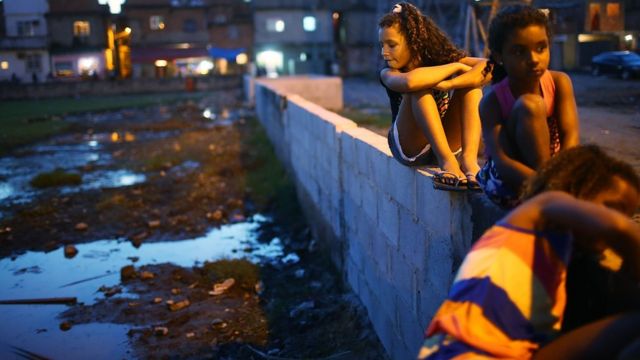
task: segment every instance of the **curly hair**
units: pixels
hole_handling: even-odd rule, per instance
[[[416,63],[422,66],[432,66],[446,64],[459,61],[462,58],[466,56],[465,52],[457,48],[442,30],[429,18],[422,14],[418,8],[407,2],[402,2],[396,5],[400,7],[400,11],[396,12],[392,11],[384,15],[380,20],[378,26],[381,28],[386,28],[398,25],[400,32],[405,38],[409,47],[412,59],[416,59]]]
[[[542,11],[527,5],[511,5],[500,10],[489,26],[488,44],[490,52],[489,60],[482,74],[486,76],[490,71],[492,74],[492,83],[496,83],[503,79],[507,76],[504,67],[495,60],[495,54],[502,54],[503,47],[509,34],[515,29],[522,29],[531,25],[538,25],[545,28],[549,41],[551,41],[552,33],[547,15]]]
[[[631,166],[626,162],[613,158],[605,153],[601,148],[595,145],[582,145],[562,151],[551,159],[538,171],[536,175],[525,183],[521,199],[525,200],[545,191],[563,191],[581,199],[590,199],[594,197],[600,192],[611,186],[611,178],[616,176],[623,180],[640,192],[640,179]]]

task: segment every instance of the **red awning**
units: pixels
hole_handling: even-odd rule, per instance
[[[209,53],[206,48],[202,47],[192,48],[131,48],[131,63],[153,63],[157,60],[165,60],[170,61],[180,59],[198,57],[210,57]]]

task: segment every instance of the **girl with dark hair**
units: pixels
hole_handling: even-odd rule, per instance
[[[480,122],[478,112],[478,104],[482,95],[480,87],[491,78],[482,72],[487,62],[483,59],[466,57],[463,51],[457,49],[432,20],[425,16],[414,6],[406,2],[395,5],[391,12],[382,17],[379,23],[379,38],[382,49],[382,55],[387,65],[380,73],[380,80],[389,95],[392,113],[392,125],[388,134],[388,142],[395,159],[406,166],[417,166],[433,163],[433,154],[441,170],[433,178],[434,187],[438,189],[459,191],[480,189],[475,177],[478,170],[477,156],[480,139]],[[455,154],[460,154],[459,163]],[[453,89],[453,97],[448,96]]]
[[[565,310],[567,264],[574,245],[592,253],[601,253],[606,246],[612,249],[625,261],[620,271],[640,281],[640,226],[629,218],[636,210],[640,201],[640,180],[629,165],[608,156],[595,146],[579,146],[564,151],[547,162],[527,184],[522,203],[482,235],[464,259],[447,298],[436,313],[427,329],[426,339],[418,357],[424,359],[472,358],[477,359],[501,358],[518,359],[630,359],[640,357],[640,313],[629,313],[605,318],[560,335]]]
[[[578,117],[571,80],[565,73],[548,70],[550,56],[549,51],[551,34],[547,17],[545,13],[530,6],[517,5],[507,7],[500,11],[490,25],[489,37],[490,58],[484,73],[492,72],[492,87],[483,97],[480,104],[480,114],[487,161],[477,176],[482,188],[492,201],[506,208],[516,206],[523,182],[535,173],[538,167],[559,151],[577,145],[579,141],[578,130]]]

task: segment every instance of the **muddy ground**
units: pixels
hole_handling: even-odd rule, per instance
[[[109,238],[124,239],[139,247],[154,242],[194,238],[217,226],[242,222],[259,213],[273,219],[260,224],[258,239],[265,242],[280,238],[286,253],[295,255],[279,261],[251,262],[247,260],[221,260],[186,268],[170,264],[140,265],[132,257],[131,265],[122,269],[120,285],[95,289],[101,293],[96,303],[72,305],[59,319],[62,330],[91,322],[129,324],[130,358],[281,359],[285,358],[380,359],[386,356],[357,300],[343,288],[340,278],[327,258],[319,252],[295,200],[295,191],[275,159],[264,134],[248,109],[230,110],[222,108],[237,102],[221,93],[201,101],[98,114],[81,114],[67,117],[73,124],[70,133],[48,142],[52,144],[109,136],[110,140],[103,143],[114,161],[108,164],[89,164],[78,170],[82,176],[108,166],[146,175],[146,181],[131,186],[93,189],[62,194],[46,188],[27,203],[0,203],[0,256],[15,258],[26,251],[50,251],[66,246],[71,257],[74,245]],[[217,296],[209,293],[227,278],[236,282]],[[12,156],[28,156],[30,148],[15,149]],[[178,242],[174,251],[181,251]],[[252,248],[242,249],[251,254]]]

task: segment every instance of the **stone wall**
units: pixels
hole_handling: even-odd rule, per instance
[[[500,216],[500,211],[487,203],[481,195],[433,190],[429,169],[413,169],[401,165],[392,158],[385,138],[304,98],[318,97],[313,78],[255,81],[255,100],[256,112],[282,161],[293,175],[301,202],[314,233],[330,252],[335,263],[343,273],[345,279],[367,309],[369,317],[383,345],[393,359],[414,359],[422,342],[424,330],[447,293],[456,271],[473,240]],[[341,99],[324,99],[329,104],[342,103],[342,91],[333,93]],[[328,78],[333,82],[341,82],[341,78]]]
[[[242,90],[242,77],[238,74],[233,76],[217,76],[190,78],[148,79],[104,80],[67,81],[47,82],[35,84],[16,84],[9,82],[0,82],[0,100],[40,99],[62,97],[97,96],[122,95],[140,93],[151,93],[178,92],[188,90],[196,91],[231,90]],[[195,84],[191,87],[188,83],[195,80]]]

